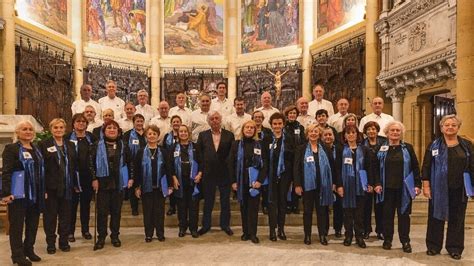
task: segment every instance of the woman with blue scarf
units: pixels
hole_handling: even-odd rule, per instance
[[[107,223],[108,215],[110,214],[110,233],[111,242],[114,247],[121,247],[121,242],[119,238],[121,211],[124,189],[132,187],[134,182],[134,166],[132,162],[132,157],[128,145],[124,144],[120,137],[121,131],[118,123],[113,120],[103,123],[103,139],[101,139],[92,146],[90,151],[90,169],[93,179],[92,186],[96,194],[97,214],[97,224],[98,238],[94,250],[102,249],[105,243],[105,239],[107,235]]]
[[[150,125],[144,132],[147,141],[147,145],[139,150],[135,159],[135,165],[137,181],[136,183],[137,187],[135,191],[136,197],[142,199],[143,216],[145,231],[145,240],[147,243],[151,242],[155,230],[158,240],[161,242],[165,240],[164,231],[165,205],[165,198],[173,188],[167,184],[171,184],[171,180],[170,176],[167,172],[165,161],[167,157],[167,151],[158,146],[160,131],[156,125]]]
[[[174,189],[173,193],[177,199],[179,230],[178,237],[184,237],[188,228],[193,238],[198,238],[199,236],[197,229],[198,227],[199,202],[200,194],[200,183],[202,176],[202,171],[200,167],[200,160],[197,145],[191,142],[191,136],[189,128],[185,125],[181,125],[178,131],[179,142],[175,144],[173,150],[170,152],[168,162],[173,185]]]
[[[89,151],[91,146],[96,140],[95,136],[91,133],[86,131],[88,124],[86,117],[82,113],[78,113],[72,116],[72,123],[73,131],[66,136],[65,139],[72,143],[76,152],[76,162],[77,170],[73,177],[78,179],[78,187],[76,187],[72,196],[71,218],[69,228],[68,242],[75,242],[74,232],[75,233],[77,210],[80,203],[80,212],[81,230],[83,238],[89,241],[92,237],[89,231],[90,209],[90,205],[93,193],[92,190],[92,178],[89,167]]]
[[[232,185],[233,190],[237,191],[237,195],[240,206],[243,233],[240,240],[244,241],[250,240],[256,244],[260,242],[257,236],[258,213],[261,185],[265,180],[267,171],[264,157],[266,153],[263,150],[262,143],[257,136],[256,125],[254,121],[247,121],[242,125],[241,132],[241,139],[234,142],[231,149],[231,153],[229,159],[229,172],[231,173]]]
[[[394,231],[394,224],[395,212],[397,212],[398,224],[398,232],[403,251],[408,254],[412,252],[409,235],[410,231],[410,217],[412,200],[420,193],[421,182],[419,176],[420,171],[418,161],[415,153],[411,144],[404,142],[402,139],[405,129],[402,123],[398,121],[393,121],[386,124],[384,132],[388,139],[380,148],[377,154],[379,162],[379,169],[375,169],[375,192],[377,192],[377,203],[383,203],[383,210],[382,217],[384,242],[382,247],[387,250],[391,249]]]
[[[428,147],[425,153],[422,170],[423,190],[423,194],[429,199],[429,209],[428,224],[426,237],[427,255],[432,256],[439,254],[443,246],[444,226],[446,220],[448,224],[445,247],[451,257],[456,260],[460,259],[464,249],[465,225],[465,220],[468,197],[473,197],[474,167],[473,147],[470,141],[457,135],[462,122],[456,115],[448,115],[441,118],[440,125],[442,136],[434,140]]]
[[[319,142],[321,130],[317,124],[312,124],[306,127],[306,134],[308,142],[297,147],[295,152],[294,169],[294,178],[295,191],[298,195],[303,196],[304,214],[303,213],[305,239],[304,244],[311,245],[312,218],[314,206],[316,208],[318,232],[322,246],[329,244],[327,239],[329,223],[329,207],[333,202],[333,186],[341,186],[339,179],[336,173],[332,152]]]
[[[172,130],[170,132],[166,133],[163,139],[163,143],[162,146],[168,153],[172,152],[175,143],[179,142],[178,135],[178,130],[182,123],[182,120],[180,116],[176,115],[175,115],[171,117],[170,121]],[[169,208],[166,214],[166,215],[170,216],[175,214],[176,212],[176,205],[177,199],[176,199],[174,194],[169,195]]]
[[[375,160],[368,148],[360,144],[362,140],[358,128],[354,125],[347,125],[341,133],[344,137],[342,154],[338,156],[340,159],[337,163],[341,173],[342,187],[337,187],[337,192],[342,198],[345,234],[344,245],[349,247],[352,243],[352,239],[355,231],[356,242],[359,247],[366,248],[366,245],[363,236],[364,231],[363,222],[364,209],[366,198],[365,192],[372,192],[373,172],[372,168],[375,164]]]
[[[70,221],[71,217],[72,195],[79,185],[76,174],[76,155],[75,146],[64,138],[66,124],[64,120],[59,118],[54,118],[49,124],[49,128],[53,136],[40,142],[39,146],[44,159],[45,169],[45,209],[43,217],[43,225],[46,236],[47,248],[48,255],[56,253],[56,228],[58,224],[57,231],[59,235],[59,248],[64,252],[70,251],[70,246],[68,240]]]
[[[268,201],[269,203],[268,210],[270,233],[269,239],[276,242],[277,238],[275,230],[278,226],[278,238],[281,240],[287,240],[284,228],[286,215],[287,195],[290,186],[292,175],[294,143],[290,135],[286,134],[283,130],[285,119],[282,113],[274,113],[269,120],[273,132],[271,140],[264,145],[269,148],[269,154],[267,155],[269,159],[268,168]]]
[[[144,148],[146,144],[146,141],[144,136],[144,123],[145,119],[143,115],[139,114],[135,114],[132,118],[133,125],[132,129],[124,133],[122,138],[124,143],[128,144],[132,157],[135,158],[137,154],[138,150]],[[132,215],[135,216],[139,215],[138,208],[138,203],[139,199],[135,196],[135,187],[133,187],[128,191],[127,195],[129,198],[132,211]]]
[[[20,265],[32,265],[32,261],[37,262],[42,259],[34,253],[34,247],[39,221],[40,212],[44,209],[44,164],[42,155],[38,147],[33,144],[35,136],[35,131],[31,122],[27,121],[20,121],[15,128],[15,135],[17,142],[6,145],[2,155],[3,162],[2,183],[2,188],[1,192],[2,202],[8,204],[9,224],[9,237],[12,263]],[[25,236],[22,240],[23,232],[25,232]]]

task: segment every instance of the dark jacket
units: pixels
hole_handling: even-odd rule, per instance
[[[134,186],[143,186],[143,181],[142,162],[145,148],[140,148],[135,158],[134,162],[135,166],[134,165],[136,179],[135,180]],[[169,170],[170,164],[168,163],[169,159],[169,155],[168,151],[161,147],[158,147],[160,150],[162,154],[163,158],[163,168],[164,172],[161,174],[165,174],[167,178],[168,183],[168,187],[172,187],[172,175],[170,169]],[[168,189],[166,188],[161,188],[164,189]],[[159,185],[160,187],[160,184],[156,184]]]
[[[285,133],[285,143],[284,160],[285,170],[283,174],[280,178],[286,178],[291,180],[293,173],[293,165],[294,151],[295,147],[294,145],[294,141],[291,136]],[[269,148],[273,141],[273,137],[271,137],[265,141],[263,145],[266,147],[268,162],[268,173],[269,181],[276,178],[278,163],[279,154],[281,146],[280,142],[282,141],[282,137],[277,144],[276,150],[274,151],[273,162],[270,161],[270,150]],[[270,172],[272,172],[272,176],[270,178]],[[271,166],[274,169],[270,169]]]
[[[221,136],[219,145],[217,151],[215,150],[213,142],[211,129],[200,132],[197,143],[199,150],[200,156],[202,160],[203,182],[207,182],[209,180],[229,182],[230,184],[230,180],[228,168],[228,159],[230,152],[232,144],[234,141],[234,135],[229,131],[221,128]]]
[[[96,137],[91,133],[86,131],[86,136],[90,137],[91,143],[88,142],[87,138],[81,139],[83,140],[78,141],[77,145],[76,162],[76,168],[79,173],[80,177],[80,186],[84,189],[91,188],[92,177],[90,172],[89,163],[90,150],[92,145],[97,141]],[[75,143],[70,140],[72,132],[65,135],[65,139],[69,140],[75,147]]]
[[[247,140],[247,145],[249,149],[244,148],[243,169],[244,167],[243,178],[248,180],[248,171],[244,170],[250,167],[255,167],[253,159],[255,140]],[[237,177],[236,172],[239,143],[240,141],[236,140],[233,144],[230,152],[229,163],[229,171],[231,179],[231,183],[237,182]],[[258,182],[263,183],[267,176],[268,168],[267,170],[268,164],[267,166],[268,160],[267,156],[268,154],[268,150],[265,146],[262,141],[258,140],[256,142],[260,142],[262,161],[263,164],[259,167],[259,171]],[[245,140],[245,138],[242,139]]]
[[[376,181],[374,175],[374,167],[378,167],[377,160],[376,156],[372,153],[368,147],[361,145],[363,153],[364,160],[364,164],[363,168],[367,173],[368,185],[372,186],[374,185]],[[344,145],[342,145],[342,148],[338,151],[336,163],[336,166],[339,171],[339,175],[341,180],[341,187],[342,185],[342,168],[344,164],[343,160],[343,155]],[[355,161],[357,160],[354,160],[354,164],[353,164],[355,167]],[[354,159],[355,156],[353,156],[353,160]],[[380,181],[377,182],[380,183]]]

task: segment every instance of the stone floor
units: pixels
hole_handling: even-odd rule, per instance
[[[92,241],[78,237],[69,253],[59,251],[54,255],[46,254],[45,237],[41,227],[38,233],[38,237],[35,251],[44,259],[38,264],[49,265],[134,265],[154,264],[159,265],[314,265],[318,264],[331,265],[418,265],[426,264],[437,265],[457,264],[462,265],[474,265],[474,231],[472,226],[466,227],[465,248],[462,261],[455,261],[450,258],[444,249],[441,255],[430,257],[425,254],[425,246],[424,242],[426,229],[426,225],[413,225],[411,233],[413,253],[407,255],[401,251],[401,246],[395,238],[393,249],[389,251],[383,250],[381,246],[382,242],[377,240],[373,237],[367,241],[368,249],[360,249],[354,244],[350,247],[344,247],[341,240],[330,236],[329,246],[321,246],[317,240],[317,235],[313,237],[313,244],[309,246],[303,244],[303,235],[301,227],[291,227],[287,228],[288,241],[269,242],[267,235],[267,227],[259,228],[260,245],[255,245],[250,242],[244,242],[240,240],[241,228],[233,227],[235,233],[233,237],[229,237],[220,231],[214,230],[198,239],[194,239],[189,235],[183,238],[177,238],[177,228],[166,228],[166,242],[160,242],[156,240],[150,243],[144,243],[143,228],[122,228],[121,232],[122,248],[113,248],[108,238],[104,249],[96,252],[92,251]],[[0,237],[0,265],[10,265],[10,251],[7,237],[3,233]],[[315,227],[312,232],[317,232]]]

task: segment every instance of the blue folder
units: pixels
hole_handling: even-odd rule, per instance
[[[291,202],[292,200],[292,195],[293,185],[291,182],[289,189],[287,193],[287,202]]]
[[[254,167],[250,167],[248,168],[249,174],[249,185],[252,186],[253,184],[254,183],[258,181],[259,169],[258,169]],[[249,192],[252,197],[255,197],[260,194],[259,190],[251,187],[249,190]]]
[[[79,173],[78,171],[74,172],[76,173],[77,186],[79,190],[79,192],[82,192],[83,191],[81,185]]]
[[[168,195],[168,185],[167,176],[165,175],[164,174],[161,178],[160,182],[162,191],[164,197],[167,197]]]
[[[464,184],[467,196],[472,197],[474,196],[474,190],[471,179],[471,176],[469,172],[464,172],[463,174],[464,180]]]
[[[415,183],[413,173],[412,171],[409,175],[404,178],[404,180],[405,186],[408,191],[409,192],[412,199],[415,199],[416,195],[415,187]]]
[[[359,176],[362,187],[364,191],[367,191],[368,189],[368,179],[366,170],[359,170]]]
[[[193,192],[192,196],[196,196],[199,195],[200,191],[199,191],[197,183],[196,185],[195,183]]]
[[[191,165],[192,169],[191,167],[191,173],[190,178],[194,181],[195,176],[198,174],[198,166],[197,162],[193,161],[193,163]]]
[[[24,199],[25,197],[25,172],[26,171],[22,170],[20,171],[16,171],[12,173],[11,180],[11,193],[14,197],[16,199]]]
[[[124,188],[128,186],[129,174],[127,165],[123,165],[125,166],[122,166],[120,173],[121,178],[123,183],[123,186]]]

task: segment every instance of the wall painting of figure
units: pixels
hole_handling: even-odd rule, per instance
[[[138,52],[146,53],[146,28],[147,24],[146,9],[146,0],[86,0],[86,27],[88,42],[122,49],[126,49]]]
[[[342,26],[347,24],[361,21],[364,19],[365,11],[366,0],[318,0],[317,13],[317,35],[318,37],[334,30]]]
[[[16,0],[16,8],[19,17],[24,19],[44,26],[55,31],[64,35],[67,35],[68,20],[67,13],[67,0]]]
[[[224,45],[224,0],[164,0],[164,53],[167,55],[207,55],[212,56],[219,55],[223,55]]]

